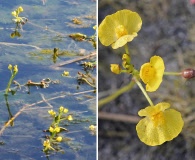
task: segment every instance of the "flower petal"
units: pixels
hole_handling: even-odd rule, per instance
[[[150,106],[143,109],[138,112],[139,116],[148,116],[139,121],[139,122],[136,127],[137,133],[141,141],[148,145],[153,146],[159,145],[167,141],[169,141],[178,136],[182,129],[184,124],[183,120],[181,116],[181,113],[173,109],[167,109],[171,106],[170,105],[169,103],[162,102],[154,106]]]
[[[122,10],[110,15],[106,16],[105,18],[99,26],[98,33],[99,39],[102,44],[106,46],[113,44],[113,49],[115,49],[124,45],[128,42],[132,41],[134,37],[138,36],[137,35],[137,32],[141,29],[142,21],[140,15],[135,12],[133,12],[129,10]],[[123,36],[127,36],[128,37],[123,37]],[[114,41],[115,42],[117,43],[115,45]],[[119,40],[118,42],[115,41]]]
[[[183,127],[184,122],[183,121],[180,112],[177,111],[173,109],[169,109],[164,112],[164,125],[163,125],[156,127],[155,126],[151,120],[147,117],[141,120],[140,121],[137,125],[136,128],[138,136],[142,142],[143,142],[148,145],[153,146],[160,145],[165,142],[168,141],[169,141],[178,136],[178,135],[181,131]]]
[[[170,108],[170,104],[165,102],[161,102],[161,103],[156,104],[158,105],[153,106],[149,106],[145,108],[140,110],[138,113],[139,116],[148,116],[149,117],[154,115],[161,111],[165,111],[163,110]]]
[[[123,46],[128,42],[132,41],[137,35],[137,33],[132,33],[134,34],[128,35],[123,36],[117,40],[115,40],[117,41],[113,43],[112,46],[113,49],[116,49]]]

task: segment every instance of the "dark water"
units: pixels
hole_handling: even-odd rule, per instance
[[[24,112],[21,112],[14,122],[14,126],[6,128],[0,138],[0,160],[46,159],[95,159],[96,155],[96,136],[91,133],[88,128],[91,124],[96,125],[96,94],[93,92],[94,88],[86,84],[80,85],[78,90],[77,75],[79,71],[84,73],[82,66],[75,62],[61,67],[55,68],[50,67],[54,64],[52,57],[52,52],[53,48],[59,48],[60,52],[67,51],[71,53],[57,58],[57,63],[80,57],[80,53],[86,55],[95,50],[90,43],[84,41],[80,42],[75,41],[68,37],[69,34],[79,32],[89,36],[95,33],[92,27],[96,24],[95,16],[96,14],[96,2],[89,0],[73,0],[75,1],[51,0],[44,1],[38,0],[28,1],[20,0],[15,1],[1,1],[0,8],[0,80],[0,128],[4,127],[4,123],[10,118],[9,111],[14,116],[24,105],[36,103],[45,99],[57,97],[53,100],[48,101],[48,103],[42,102],[27,108]],[[48,113],[49,108],[57,111],[60,106],[66,107],[73,116],[74,120],[70,122],[62,122],[62,126],[67,128],[69,132],[63,132],[59,135],[72,140],[58,144],[65,153],[51,152],[48,157],[42,152],[44,137],[47,134],[42,131],[48,128],[52,121]],[[9,64],[18,65],[18,73],[14,79],[21,84],[25,84],[29,80],[35,82],[39,82],[46,77],[52,80],[56,80],[60,83],[50,84],[48,88],[30,87],[30,94],[27,94],[29,91],[27,87],[23,87],[13,96],[9,93],[8,100],[8,106],[3,95],[10,77],[10,72],[7,68]],[[19,15],[28,18],[28,22],[19,31],[22,36],[18,38],[10,38],[10,34],[14,31],[15,25],[12,21],[12,17],[11,12],[20,6],[25,10]],[[82,25],[74,25],[71,20],[76,17],[82,20]],[[60,76],[65,71],[69,71],[70,76],[66,77]],[[90,72],[95,78],[96,72],[95,70]],[[51,52],[43,53],[46,49],[51,50]],[[60,95],[66,95],[60,99]],[[79,92],[81,94],[74,94]]]

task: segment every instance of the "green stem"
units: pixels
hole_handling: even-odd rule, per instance
[[[181,75],[181,72],[164,72],[164,75],[168,75],[179,76]]]
[[[125,49],[125,53],[129,55],[130,57],[130,55],[127,43],[126,42]]]
[[[135,84],[134,80],[133,82],[132,80],[129,84],[121,88],[112,94],[105,98],[98,101],[98,105],[99,109],[104,105],[110,102],[122,94],[132,89],[132,88]]]
[[[135,76],[133,78],[141,90],[144,95],[148,101],[150,105],[150,106],[154,106],[153,102],[151,100],[146,91],[143,87],[141,83],[139,82]]]
[[[12,75],[8,83],[5,93],[6,97],[8,95],[9,89],[13,80],[15,76],[15,74],[12,74]]]

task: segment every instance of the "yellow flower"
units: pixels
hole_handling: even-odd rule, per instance
[[[56,138],[56,141],[61,142],[62,141],[62,137],[60,136]]]
[[[55,150],[53,147],[52,148],[50,142],[47,138],[47,141],[46,139],[43,143],[44,148],[45,146],[44,151],[50,150],[48,149]]]
[[[8,66],[9,71],[10,70],[12,70],[12,65],[10,63]]]
[[[50,126],[49,130],[51,133],[55,132],[59,133],[57,132],[60,132],[60,128],[58,127],[53,128],[53,127]]]
[[[64,108],[64,113],[68,113],[69,110],[66,108]]]
[[[18,9],[19,12],[23,12],[23,9],[21,5]]]
[[[50,141],[49,140],[45,140],[43,143],[43,146],[46,147],[50,147]]]
[[[74,120],[73,119],[72,115],[68,115],[67,119],[70,121]]]
[[[52,110],[48,110],[48,113],[52,116],[54,117],[56,114],[56,112],[51,109]]]
[[[119,65],[120,64],[110,64],[110,68],[112,72],[116,74],[120,74],[121,73],[121,69]]]
[[[52,127],[50,127],[49,130],[52,134],[54,132],[54,128]]]
[[[62,75],[63,76],[69,76],[69,72],[68,71],[64,71]]]
[[[63,112],[64,108],[65,107],[61,106],[60,105],[59,112]]]
[[[13,73],[16,74],[17,74],[18,70],[17,66],[16,64],[13,68]]]
[[[173,109],[167,109],[171,106],[170,105],[169,103],[161,102],[163,103],[159,103],[155,106],[151,106],[147,107],[146,108],[139,111],[138,114],[140,116],[146,116],[146,117],[139,121],[139,122],[136,127],[137,133],[140,140],[144,143],[150,146],[154,146],[163,144],[164,142],[169,141],[178,136],[178,135],[182,130],[184,123],[182,118],[180,112],[177,111]]]
[[[96,127],[97,126],[91,125],[89,126],[89,130],[94,131],[95,131]]]
[[[54,132],[58,132],[56,133],[60,132],[60,127],[56,127],[54,130]]]
[[[14,10],[11,14],[15,17],[17,16],[16,10],[15,12]]]
[[[137,32],[141,29],[142,23],[141,17],[135,12],[130,11],[125,9],[117,12],[111,15],[106,16],[105,18],[99,26],[98,35],[99,35],[99,39],[102,44],[106,46],[112,45],[112,49],[116,49],[123,46],[128,42],[132,41],[137,35]]]
[[[163,75],[165,69],[164,62],[162,58],[158,56],[155,56],[151,57],[151,58],[149,63],[146,63],[141,66],[140,73],[140,77],[142,80],[146,85],[146,91],[152,92],[157,90],[160,85],[162,81]]]

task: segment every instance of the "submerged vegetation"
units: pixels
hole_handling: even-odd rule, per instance
[[[67,148],[62,143],[66,143],[71,148],[77,148],[73,145],[85,145],[86,142],[77,142],[77,134],[82,131],[85,135],[95,135],[96,124],[94,112],[95,108],[95,92],[96,88],[95,77],[94,79],[96,73],[95,68],[96,61],[95,57],[96,41],[96,33],[91,36],[86,35],[84,36],[82,40],[77,39],[73,33],[68,34],[62,33],[47,27],[42,27],[38,20],[34,21],[30,19],[31,15],[30,11],[21,6],[20,6],[11,13],[14,18],[12,19],[15,25],[14,31],[9,36],[20,43],[8,42],[0,42],[1,45],[8,45],[11,50],[13,46],[20,50],[18,53],[17,49],[14,54],[9,57],[16,64],[15,66],[9,65],[8,68],[11,73],[6,89],[2,91],[5,93],[5,99],[8,115],[8,120],[0,119],[5,122],[1,127],[0,133],[1,137],[6,129],[10,131],[8,127],[15,129],[21,130],[19,123],[23,124],[23,128],[31,130],[33,131],[27,133],[34,138],[40,141],[41,134],[40,129],[44,130],[46,125],[50,124],[48,129],[44,131],[48,134],[41,138],[42,144],[42,154],[45,153],[48,159],[53,154],[52,151],[66,153]],[[27,30],[22,26],[28,22],[28,26],[46,30],[48,32],[44,34],[52,33],[49,40],[57,46],[52,48],[42,47],[38,44],[39,37],[31,44],[21,42],[21,39],[25,41],[27,37],[34,39],[30,32],[26,35]],[[93,54],[87,51],[82,48],[79,50],[75,49],[76,43],[87,43],[94,50]],[[79,18],[75,18],[71,20],[74,25],[78,25],[82,27],[86,27],[86,21]],[[65,48],[62,46],[59,47],[58,43],[65,41],[63,40],[70,41],[74,44],[74,48]],[[29,64],[30,67],[24,68],[24,64],[28,65],[29,61],[35,63],[40,63],[41,59],[44,65],[40,65],[40,68],[32,70],[38,66]],[[37,128],[31,128],[25,124],[33,123],[32,119],[39,123]],[[56,113],[55,105],[51,103],[58,103],[67,107],[65,108],[61,105]],[[17,117],[21,115],[27,116],[24,123]],[[48,112],[53,121],[50,123],[50,118],[46,120],[44,116]],[[68,64],[73,63],[69,68],[63,66],[67,64],[60,65],[64,62]],[[21,15],[26,13],[23,12],[29,12],[28,16],[29,20]],[[78,79],[83,80],[82,78],[89,80],[83,81],[82,86],[78,87],[81,84]],[[24,59],[17,58],[19,54],[24,54]],[[93,149],[95,155],[95,143],[92,148],[88,148],[89,150]],[[23,47],[24,47],[30,50],[23,52]],[[43,110],[43,114],[39,114],[40,110]],[[15,102],[18,106],[13,108]],[[84,106],[82,107],[74,108],[74,106]],[[46,61],[51,65],[45,65]],[[41,146],[35,146],[36,150]],[[78,74],[83,71],[82,76]],[[94,127],[89,128],[92,123]],[[60,67],[60,71],[55,70]],[[35,116],[30,113],[35,112]],[[93,139],[93,144],[95,141],[95,136]],[[2,147],[8,146],[6,143]],[[76,154],[73,150],[71,154]],[[12,141],[14,144],[19,142]],[[88,26],[92,28],[90,23]],[[31,75],[29,79],[28,73]],[[68,113],[70,109],[72,113]],[[44,123],[44,127],[40,125]],[[27,134],[25,130],[23,134]],[[65,135],[69,133],[69,137]],[[48,106],[41,106],[44,104]],[[16,134],[19,132],[13,133],[11,134]],[[24,77],[21,76],[25,73]],[[81,35],[85,34],[77,33]],[[67,57],[70,60],[66,60]],[[71,130],[68,129],[70,126]],[[25,146],[29,144],[24,144]],[[33,156],[29,158],[34,158]]]

